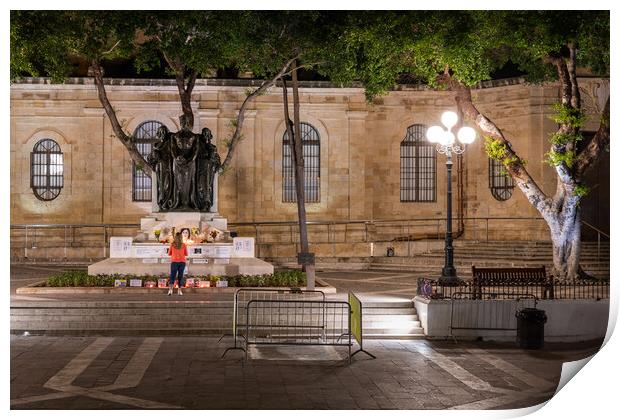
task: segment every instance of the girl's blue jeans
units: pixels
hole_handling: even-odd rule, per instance
[[[184,287],[184,281],[183,274],[185,267],[186,263],[182,262],[171,262],[171,269],[169,287],[174,287],[175,277],[178,279],[178,287]]]

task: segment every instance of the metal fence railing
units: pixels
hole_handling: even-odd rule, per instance
[[[311,291],[298,288],[240,288],[235,292],[233,300],[233,316],[231,329],[231,333],[222,335],[220,341],[227,336],[232,336],[234,341],[233,346],[226,349],[222,355],[223,358],[229,350],[244,350],[244,347],[239,346],[239,340],[246,340],[244,335],[247,309],[248,302],[254,300],[274,300],[278,301],[285,300],[298,300],[302,298],[305,300],[325,302],[325,294],[321,291]]]
[[[280,345],[345,346],[348,352],[347,361],[351,363],[351,350],[353,337],[351,333],[351,308],[348,302],[332,301],[288,300],[252,300],[247,303],[245,326],[245,358],[248,359],[248,346]]]
[[[585,280],[566,282],[555,280],[550,280],[543,282],[526,282],[520,281],[488,282],[462,281],[454,285],[445,285],[435,279],[419,278],[418,283],[417,294],[433,299],[447,299],[455,293],[471,294],[474,299],[503,299],[509,294],[532,295],[540,300],[563,299],[587,299],[598,300],[610,298],[610,285],[609,281]]]
[[[446,219],[439,217],[429,218],[346,220],[307,221],[307,225],[310,245],[331,244],[335,248],[337,244],[346,244],[401,242],[406,243],[406,256],[416,255],[414,242],[423,239],[444,239]],[[101,247],[105,258],[110,235],[123,235],[134,236],[139,228],[140,224],[101,223],[103,224],[11,224],[11,248],[23,248],[26,258],[29,250],[39,247],[63,247],[67,256],[67,249],[86,244],[91,247]],[[464,217],[456,221],[462,230],[462,239],[478,242],[505,241],[511,239],[545,241],[549,240],[545,222],[541,217]],[[269,251],[269,257],[277,257],[278,247],[273,245],[292,245],[299,247],[298,221],[272,221],[234,222],[230,221],[228,225],[229,230],[236,231],[239,236],[252,236],[256,238],[256,255],[261,258],[261,252]],[[583,229],[597,234],[596,250],[597,260],[605,262],[608,258],[608,250],[609,234],[582,220]],[[524,238],[524,232],[529,233]]]
[[[68,251],[73,248],[84,246],[101,249],[101,255],[104,259],[108,255],[109,237],[119,235],[134,236],[141,224],[120,224],[109,223],[105,224],[10,224],[11,242],[11,248],[23,248],[25,258],[29,258],[29,251],[41,248],[63,249],[63,258],[68,259]]]
[[[508,331],[517,329],[517,324],[515,313],[525,307],[536,307],[538,299],[535,295],[518,293],[492,293],[466,292],[455,292],[450,295],[450,337],[455,337],[454,331],[463,330]]]

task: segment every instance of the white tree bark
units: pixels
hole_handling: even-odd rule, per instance
[[[549,211],[548,218],[552,221],[548,224],[550,229],[552,244],[554,266],[552,272],[554,278],[562,281],[578,279],[580,275],[580,267],[579,263],[580,259],[581,243],[581,222],[579,204],[578,200],[574,198],[565,202],[561,212]]]

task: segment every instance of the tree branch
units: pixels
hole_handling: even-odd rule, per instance
[[[580,178],[600,157],[605,150],[609,147],[610,141],[610,98],[608,97],[600,120],[600,124],[598,130],[591,140],[585,146],[581,153],[577,156],[576,171],[577,177]]]
[[[522,160],[512,148],[511,144],[505,137],[500,129],[489,119],[484,115],[480,113],[473,103],[470,88],[450,78],[447,79],[451,89],[456,91],[456,101],[459,109],[465,117],[474,122],[481,132],[486,136],[500,143],[506,150],[505,160],[510,163],[504,165],[507,171],[515,181],[530,203],[546,218],[549,216],[549,211],[551,207],[551,201],[540,188],[528,172],[525,167]]]
[[[198,73],[197,71],[192,69],[190,72],[190,76],[187,84],[186,91],[190,96],[195,86],[195,83],[197,79]]]
[[[571,56],[568,62],[563,57],[556,57],[552,60],[556,67],[560,83],[561,102],[563,106],[570,109],[579,110],[580,102],[579,91],[576,74],[576,60],[574,44],[567,45],[571,51]],[[558,177],[558,181],[564,184],[564,192],[561,194],[569,193],[572,197],[577,184],[573,172],[565,162],[559,161],[554,166]],[[560,154],[574,153],[576,148],[575,140],[567,143],[552,144],[551,149],[553,153]],[[568,123],[562,123],[556,133],[560,135],[575,135],[579,129]],[[561,197],[556,194],[554,201],[559,202]]]
[[[570,78],[571,92],[571,106],[576,109],[581,109],[581,103],[580,92],[578,86],[576,71],[577,67],[576,60],[576,45],[572,42],[568,44],[570,54],[570,58],[567,64],[567,70]]]
[[[228,144],[228,149],[227,154],[220,168],[220,173],[226,170],[230,164],[235,150],[240,140],[247,107],[255,98],[263,94],[268,89],[276,83],[278,79],[280,79],[298,57],[297,56],[287,61],[276,75],[269,80],[265,80],[259,88],[258,88],[246,97],[241,106],[236,121],[235,130]]]
[[[189,71],[190,74],[187,86],[185,80],[185,73],[186,67],[182,64],[178,63],[173,68],[175,72],[175,77],[180,98],[183,114],[187,119],[190,127],[194,127],[194,116],[191,104],[191,95],[197,76],[197,72],[193,69]]]
[[[101,52],[101,56],[103,56],[112,53],[120,43],[122,41],[118,40],[109,50],[102,53]]]
[[[288,135],[289,142],[293,156],[293,163],[297,162],[296,150],[294,146],[295,142],[293,123],[290,118],[288,98],[288,91],[286,82],[284,78],[282,78],[283,101],[284,111],[284,117],[285,121],[286,131]]]
[[[281,77],[287,76],[292,74],[293,71],[296,70],[303,68],[307,68],[305,67],[310,66],[325,64],[330,62],[327,61],[318,61],[320,62],[307,63],[303,65],[294,67],[295,68],[290,68],[288,72],[283,73]]]
[[[179,94],[183,114],[187,119],[191,128],[194,124],[194,115],[191,106],[191,96],[197,77],[197,72],[192,69],[189,72],[189,80],[186,86],[186,78],[185,74],[186,70],[186,66],[177,60],[174,60],[161,48],[162,53],[167,64],[175,72],[175,78]]]
[[[133,161],[138,165],[142,167],[143,172],[149,176],[151,175],[153,168],[142,156],[138,150],[133,140],[132,136],[127,135],[124,131],[117,117],[116,113],[108,99],[103,79],[103,72],[99,62],[93,59],[90,66],[98,93],[98,97],[108,117],[115,135],[118,138],[128,151]]]
[[[571,82],[571,77],[570,77],[566,61],[561,56],[557,55],[552,55],[547,58],[546,62],[549,62],[555,66],[557,71],[560,84],[560,95],[561,103],[566,106],[571,106],[572,91]]]

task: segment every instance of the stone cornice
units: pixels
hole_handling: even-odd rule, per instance
[[[125,78],[105,78],[104,81],[107,86],[156,87],[170,87],[176,89],[176,82],[172,79],[147,79]],[[197,79],[195,86],[196,88],[205,87],[258,87],[264,81],[259,79]],[[359,83],[354,83],[346,87],[339,86],[328,81],[300,81],[300,88],[322,89],[362,90],[363,86]],[[510,78],[485,81],[479,83],[474,87],[477,89],[482,89],[525,84],[525,80],[522,76]],[[12,83],[12,86],[19,85],[61,85],[52,83],[50,78],[40,77],[23,77]],[[428,86],[421,84],[397,84],[391,91],[433,91]],[[64,85],[94,85],[93,79],[89,77],[74,77],[66,79]]]

